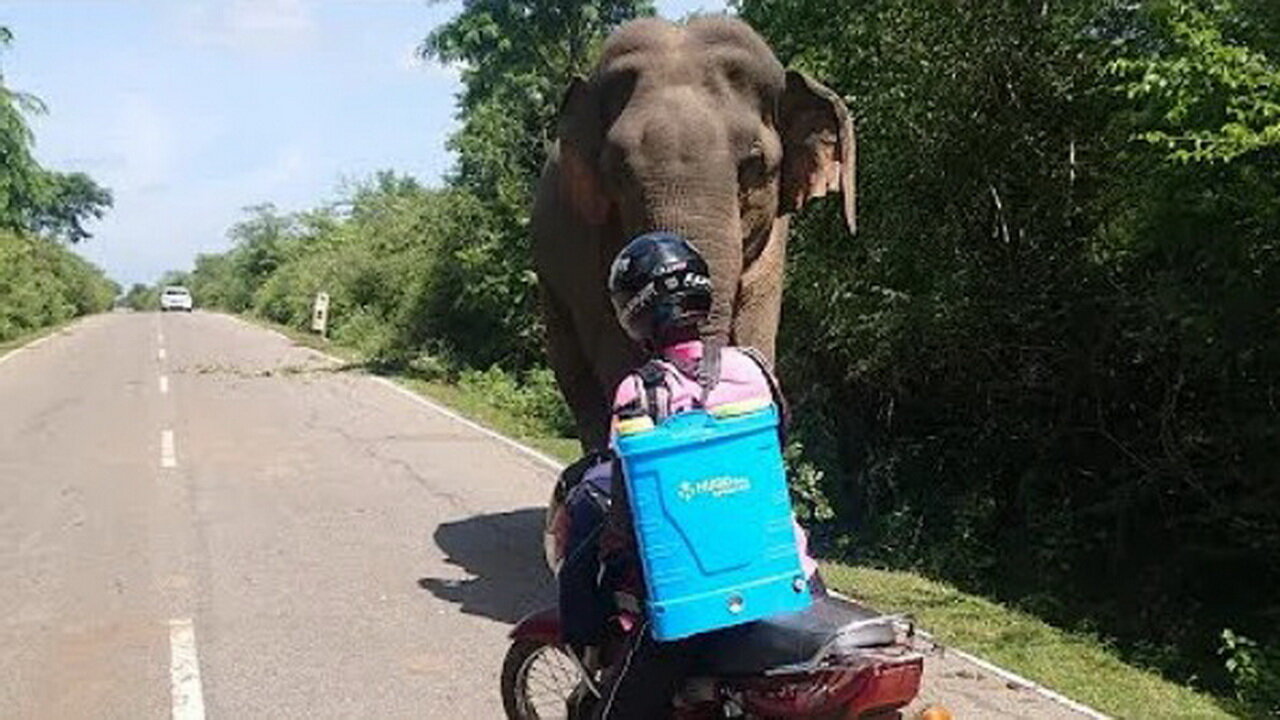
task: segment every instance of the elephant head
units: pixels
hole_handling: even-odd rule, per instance
[[[706,337],[715,342],[739,342],[734,323],[746,305],[773,303],[764,351],[771,356],[780,298],[787,217],[810,200],[838,190],[843,196],[843,212],[850,231],[855,229],[855,137],[847,109],[835,93],[799,72],[785,70],[765,42],[747,24],[728,18],[696,19],[683,26],[656,19],[637,20],[622,27],[607,41],[592,76],[574,81],[563,100],[559,125],[559,195],[567,200],[580,225],[601,229],[597,236],[624,241],[649,230],[680,232],[697,246],[711,266],[715,298]],[[777,287],[753,288],[743,279],[750,275]],[[761,262],[777,264],[766,272],[750,273],[753,265]]]

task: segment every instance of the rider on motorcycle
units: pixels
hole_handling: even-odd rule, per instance
[[[700,333],[711,308],[711,278],[706,262],[689,242],[673,233],[651,233],[633,240],[614,260],[609,279],[610,294],[620,325],[652,356],[646,364],[623,380],[617,389],[614,406],[613,435],[643,428],[674,414],[700,408],[708,411],[773,402],[783,406],[777,383],[761,356],[749,349],[732,347],[716,348],[703,344]],[[578,545],[560,572],[562,617],[567,640],[580,648],[598,642],[611,609],[607,598],[618,585],[640,586],[633,577],[638,570],[623,492],[616,492],[608,502],[570,504],[569,522]],[[619,663],[607,672],[602,696],[592,716],[601,720],[654,719],[669,716],[672,703],[709,634],[671,642],[659,642],[643,630],[631,633]],[[590,459],[580,487],[584,494],[611,494],[613,463]],[[803,532],[796,526],[802,564],[815,592],[823,592],[815,564],[805,551]]]

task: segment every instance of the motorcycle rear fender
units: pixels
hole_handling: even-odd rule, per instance
[[[528,639],[537,640],[551,644],[561,644],[561,632],[558,607],[552,606],[529,614],[522,618],[510,632],[509,637],[514,640]]]

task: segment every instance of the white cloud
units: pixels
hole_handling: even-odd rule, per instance
[[[185,33],[197,42],[224,47],[253,54],[288,53],[310,46],[318,38],[318,26],[309,6],[302,0],[234,0],[221,2],[206,0],[183,6],[180,22]]]

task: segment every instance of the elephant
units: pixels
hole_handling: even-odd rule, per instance
[[[785,255],[790,216],[812,199],[839,191],[847,230],[855,232],[855,132],[846,106],[837,94],[800,72],[785,70],[765,41],[746,22],[715,16],[678,24],[653,17],[630,21],[610,35],[590,76],[574,78],[561,101],[556,138],[538,182],[531,220],[533,254],[551,367],[576,421],[583,449],[602,448],[608,439],[613,388],[644,359],[644,352],[619,327],[608,296],[607,279],[611,261],[630,239],[649,231],[671,231],[685,236],[707,260],[712,276],[713,303],[702,337],[709,344],[753,346],[772,363],[781,307]]]

